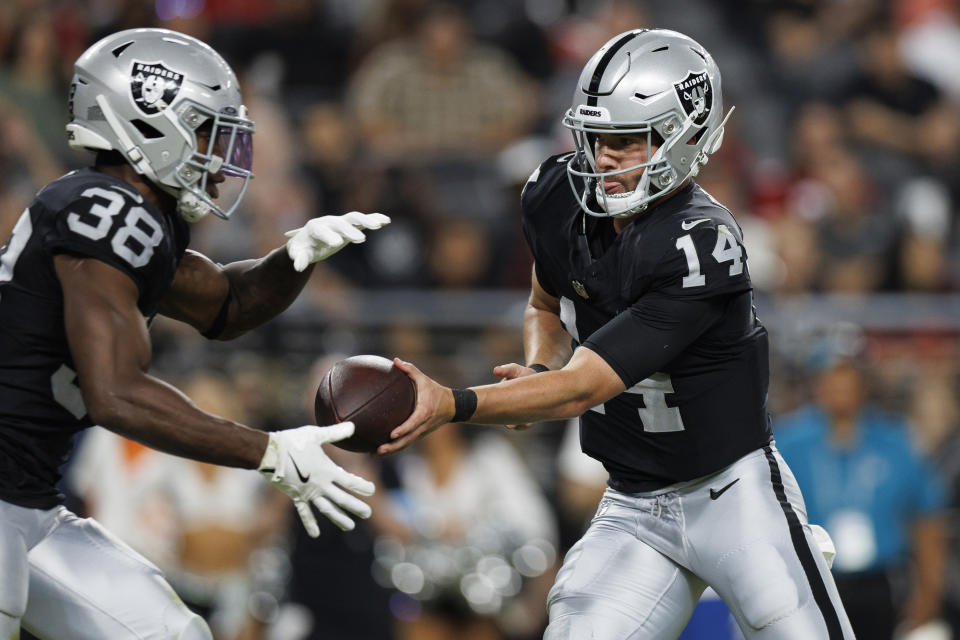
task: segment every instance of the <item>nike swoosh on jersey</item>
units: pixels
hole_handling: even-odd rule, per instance
[[[302,473],[297,464],[295,460],[291,456],[291,461],[298,475],[301,482],[305,483],[309,481],[311,475],[307,474],[306,476]]]
[[[701,223],[707,222],[711,219],[707,218],[702,218],[704,219],[690,220],[685,220],[681,222],[681,226],[684,231],[689,230]]]
[[[718,490],[710,489],[710,496],[711,500],[716,500],[725,492],[736,483],[740,480],[739,476],[738,478]]]

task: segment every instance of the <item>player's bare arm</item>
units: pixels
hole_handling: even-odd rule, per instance
[[[255,469],[260,462],[267,445],[268,435],[202,411],[178,390],[147,373],[151,358],[151,345],[146,323],[137,306],[138,290],[133,280],[115,268],[99,260],[60,254],[53,259],[63,292],[65,330],[86,406],[92,421],[125,436],[169,453],[215,464]]]
[[[599,356],[589,349],[581,347],[576,350],[570,360],[562,369],[471,388],[477,394],[477,407],[468,421],[473,423],[511,425],[572,418],[622,393],[626,387],[617,373]],[[453,420],[455,413],[455,404],[452,390],[439,384],[421,372],[412,364],[395,359],[395,364],[410,375],[417,387],[417,406],[411,416],[392,433],[394,441],[380,447],[378,454],[389,454],[401,450],[420,437]]]
[[[339,216],[322,216],[311,220],[304,226],[287,233],[288,242],[261,258],[219,265],[200,253],[187,250],[179,264],[173,284],[161,303],[160,312],[169,317],[186,322],[209,337],[224,340],[233,339],[273,319],[292,304],[309,279],[315,262],[326,259],[348,244],[365,242],[364,229],[378,229],[391,222],[387,216],[377,213],[369,214],[352,212]]]
[[[561,368],[571,357],[571,336],[564,328],[560,319],[560,303],[559,299],[547,293],[539,283],[534,266],[531,277],[531,293],[524,315],[524,325],[523,338],[526,366],[515,363],[503,364],[494,368],[493,373],[504,380],[510,380],[536,373],[529,365],[540,365],[552,370]],[[513,429],[521,430],[531,427],[530,423],[510,425]]]
[[[119,270],[99,260],[60,254],[53,259],[63,292],[65,330],[90,420],[120,434],[167,453],[215,464],[260,470],[270,482],[290,496],[311,538],[319,536],[319,528],[311,509],[315,508],[345,531],[356,526],[344,510],[363,518],[369,517],[371,508],[346,490],[369,496],[374,490],[373,484],[343,470],[327,458],[319,445],[349,437],[353,432],[352,422],[321,428],[310,426],[268,434],[204,412],[178,390],[147,373],[152,353],[147,326],[137,306],[138,290],[134,282]]]
[[[531,275],[531,294],[524,315],[523,339],[526,364],[541,364],[553,370],[562,368],[572,355],[570,334],[564,329],[560,319],[560,300],[546,292],[539,282],[534,268]]]
[[[284,248],[278,248],[261,258],[219,265],[202,254],[188,250],[180,263],[172,286],[161,303],[160,312],[164,315],[187,323],[201,332],[211,332],[210,337],[222,340],[233,339],[271,320],[292,304],[307,282],[313,270],[313,264],[302,271],[296,271]]]

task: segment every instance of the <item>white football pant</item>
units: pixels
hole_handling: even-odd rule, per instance
[[[706,586],[711,586],[729,607],[746,640],[845,640],[855,638],[829,570],[807,522],[804,502],[794,477],[773,444],[751,453],[716,474],[649,493],[628,495],[608,488],[587,532],[569,551],[548,598],[550,621],[544,640],[674,640],[681,634]]]
[[[186,607],[165,580],[158,568],[108,532],[93,519],[81,519],[62,506],[47,510],[24,508],[0,501],[0,640],[17,639],[21,625],[42,640],[211,640],[212,636],[205,622]]]

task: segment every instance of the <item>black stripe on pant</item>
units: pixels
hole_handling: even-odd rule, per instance
[[[765,446],[764,451],[770,468],[771,480],[775,494],[787,520],[793,546],[806,576],[816,602],[824,618],[830,639],[843,640],[843,633],[839,617],[821,576],[804,533],[800,520],[786,496],[779,466],[772,450],[769,446]]]

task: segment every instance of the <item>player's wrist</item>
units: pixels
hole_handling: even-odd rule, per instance
[[[534,364],[525,365],[529,368],[533,370],[537,373],[541,373],[543,372],[550,371],[549,367],[541,363],[532,363]]]
[[[476,392],[470,388],[462,389],[451,389],[453,400],[454,412],[450,422],[466,422],[473,416],[476,411],[478,401]]]
[[[280,457],[280,445],[275,433],[270,433],[268,439],[265,449],[257,469],[260,472],[266,475],[273,475],[277,470]]]

